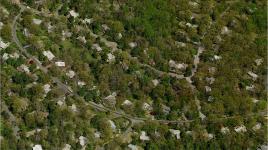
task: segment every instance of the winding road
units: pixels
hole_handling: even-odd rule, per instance
[[[34,13],[43,14],[38,11],[31,8],[28,8],[22,5],[20,8],[21,8],[20,12],[14,19],[12,25],[12,38],[21,52],[28,58],[33,60],[40,69],[42,71],[45,73],[48,73],[48,71],[37,58],[28,53],[26,49],[24,48],[20,42],[17,37],[17,33],[16,27],[18,18],[20,18],[21,14],[25,9],[29,9],[34,10]],[[132,124],[144,122],[149,120],[148,118],[144,118],[134,117],[126,114],[122,112],[112,110],[99,104],[97,104],[93,102],[87,102],[86,104],[100,111],[105,111],[105,112],[109,111],[117,116],[126,118],[132,121]],[[51,77],[53,81],[57,83],[60,88],[65,92],[67,92],[79,98],[80,98],[84,99],[81,97],[76,93],[67,85],[63,83],[56,77]],[[192,122],[197,120],[153,120],[162,123],[166,123],[164,124],[171,123],[187,123]],[[200,49],[194,60],[195,68],[192,72],[192,75],[190,76],[190,80],[191,78],[197,70],[197,66],[199,62],[199,58],[200,54],[204,51],[200,48]],[[167,73],[170,74],[168,75],[181,79],[186,77],[179,75],[171,73]],[[162,74],[163,72],[156,69],[148,65],[142,64],[145,66],[157,71],[158,72]],[[224,119],[229,118],[227,117],[222,117],[222,119]],[[229,117],[234,117],[235,116],[231,116]],[[256,115],[258,114],[253,114]]]

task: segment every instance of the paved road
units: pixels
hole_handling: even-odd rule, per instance
[[[49,72],[48,71],[42,64],[38,59],[28,53],[26,49],[25,50],[17,38],[16,29],[16,23],[17,19],[21,16],[21,14],[25,9],[26,7],[25,6],[21,6],[21,10],[19,14],[14,18],[12,25],[12,36],[13,40],[16,44],[21,52],[27,57],[34,60],[34,61],[41,70],[45,73]],[[112,110],[99,104],[97,104],[93,102],[88,102],[87,104],[96,109],[100,111],[108,111],[115,114],[116,115],[126,118],[132,121],[132,123],[136,122],[137,123],[143,122],[149,120],[148,118],[143,118],[135,117],[125,114],[125,113]],[[51,77],[53,81],[57,83],[60,88],[66,92],[67,92],[76,96],[83,99],[82,97],[81,97],[76,93],[67,85],[63,83],[56,77]],[[195,121],[196,120],[153,120],[162,123],[187,123]],[[31,8],[27,8],[33,11],[38,14],[45,14],[40,12]],[[181,75],[173,74],[169,74],[169,75],[177,77],[181,79],[182,77]],[[148,65],[142,64],[145,66],[150,68],[154,70],[156,70],[156,69]],[[157,72],[164,73],[161,71],[157,70]],[[223,117],[223,119],[229,118],[227,117]],[[234,116],[229,116],[232,117]]]

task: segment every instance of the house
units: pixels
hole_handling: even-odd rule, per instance
[[[222,127],[220,131],[221,131],[222,134],[226,134],[230,132],[229,128],[227,127]]]
[[[125,100],[121,105],[127,106],[131,106],[133,103],[131,101],[127,100]]]
[[[4,24],[0,21],[0,31],[2,29]]]
[[[62,40],[65,40],[65,38],[68,38],[72,36],[72,33],[68,31],[64,31],[63,29],[62,34]]]
[[[80,136],[79,139],[79,143],[81,146],[85,146],[87,139],[86,137],[82,136]]]
[[[246,90],[250,91],[254,91],[255,87],[254,85],[249,85],[251,86],[246,86]]]
[[[255,62],[257,66],[261,65],[263,63],[263,59],[259,58],[261,59],[256,59]]]
[[[218,60],[222,59],[222,57],[217,55],[214,55],[214,60]]]
[[[182,42],[175,41],[176,46],[179,47],[186,47],[186,44]]]
[[[69,70],[66,74],[69,78],[73,78],[75,76],[75,72],[73,70]]]
[[[19,66],[18,69],[20,69],[26,73],[30,73],[29,67],[23,64]]]
[[[185,68],[189,65],[182,63],[177,63],[173,60],[169,60],[169,67],[175,69],[181,70],[182,69],[187,69]]]
[[[0,51],[1,49],[5,49],[11,44],[9,42],[5,43],[4,40],[3,42],[0,36]]]
[[[130,148],[130,150],[138,150],[138,147],[137,146],[132,144],[128,144],[128,148]]]
[[[71,150],[71,145],[69,144],[65,144],[64,148],[61,150]]]
[[[212,89],[210,88],[212,87],[206,86],[205,87],[205,91],[207,92],[211,92]]]
[[[155,79],[153,80],[152,81],[153,85],[156,86],[159,84],[159,80]]]
[[[171,109],[169,109],[171,108],[163,104],[161,106],[163,111],[165,115],[168,115]]]
[[[47,26],[47,29],[48,33],[51,33],[54,27],[50,24],[52,23],[50,21]]]
[[[34,24],[39,25],[42,23],[42,20],[33,18],[32,20]]]
[[[101,133],[98,131],[97,130],[94,134],[95,138],[100,138],[101,137]]]
[[[61,61],[57,61],[59,62],[55,62],[55,65],[59,67],[65,67],[65,62]]]
[[[131,42],[127,45],[129,45],[129,47],[134,48],[138,45],[137,44],[136,42]]]
[[[145,131],[141,131],[140,140],[145,141],[149,141],[150,139],[150,137],[146,135],[146,132]]]
[[[116,129],[116,126],[114,122],[112,120],[108,120],[109,123],[113,131],[117,130]]]
[[[102,26],[105,31],[109,30],[111,29],[107,26],[109,25],[104,24]]]
[[[100,44],[95,43],[97,44],[94,44],[92,45],[92,49],[99,51],[98,52],[102,51],[102,48],[98,45]]]
[[[177,139],[180,139],[180,132],[181,134],[180,130],[169,129],[169,130],[172,134],[176,136]]]
[[[221,31],[221,34],[229,34],[231,32],[228,28],[227,26],[224,26]]]
[[[120,33],[119,32],[117,38],[120,39],[122,38],[122,34]]]
[[[107,62],[111,62],[115,61],[115,57],[112,53],[108,53],[107,56]]]
[[[80,36],[76,38],[81,42],[85,44],[87,41],[86,42],[85,36]]]
[[[213,77],[206,77],[206,81],[210,84],[213,84],[215,80],[215,78]]]
[[[73,10],[72,10],[68,12],[70,13],[69,14],[73,17],[75,18],[79,16],[79,13],[77,13]]]
[[[33,150],[42,150],[42,146],[38,144],[36,145],[34,145]]]
[[[79,87],[81,87],[87,84],[83,81],[78,81],[77,83]]]
[[[49,84],[45,84],[43,87],[45,94],[47,94],[51,89]]]
[[[93,22],[93,18],[87,19],[89,18],[85,18],[85,19],[81,21],[86,24],[86,23],[91,24]]]
[[[142,108],[143,106],[143,110],[148,111],[152,111],[153,109],[151,105],[145,102],[145,104],[144,102]]]
[[[248,74],[249,75],[253,78],[254,82],[258,77],[259,76],[251,71],[249,71]]]
[[[243,125],[239,126],[237,126],[234,128],[235,132],[239,133],[242,132],[247,132],[247,130],[245,126]]]
[[[255,103],[259,102],[259,100],[258,100],[254,98],[253,97],[252,102]]]
[[[199,112],[199,116],[201,119],[202,120],[203,120],[207,117],[200,111]]]
[[[114,92],[112,94],[104,98],[105,102],[108,104],[112,106],[115,106],[116,102],[116,98],[117,94],[118,93]]]
[[[261,123],[257,123],[256,125],[252,127],[253,132],[254,131],[258,131],[257,130],[261,129],[261,125],[262,127]]]
[[[9,59],[9,54],[5,53],[4,53],[2,57],[2,58],[4,61],[8,59]]]
[[[50,61],[55,57],[51,51],[43,51],[43,55],[47,57],[49,61]]]

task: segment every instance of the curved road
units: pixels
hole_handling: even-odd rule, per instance
[[[12,38],[14,42],[15,42],[19,49],[24,55],[30,59],[34,59],[33,60],[40,69],[45,73],[49,72],[48,71],[42,64],[39,60],[27,52],[27,50],[23,48],[22,44],[20,42],[17,37],[16,30],[16,24],[17,19],[21,16],[21,14],[25,9],[26,7],[22,5],[19,7],[21,8],[20,12],[14,19],[12,25]],[[138,123],[143,122],[149,120],[148,118],[140,118],[131,116],[121,112],[115,111],[101,105],[97,104],[93,102],[88,102],[87,105],[89,105],[94,108],[100,111],[108,111],[115,114],[115,115],[123,117],[128,119],[132,121],[132,123]],[[69,93],[73,95],[83,99],[84,98],[80,97],[77,93],[74,93],[70,87],[63,83],[56,77],[51,77],[53,81],[57,83],[60,88],[64,91]],[[153,120],[161,123],[187,123],[192,122],[197,120]],[[174,76],[179,78],[183,78],[182,76],[174,74],[171,74],[169,75]],[[34,12],[40,14],[40,12],[31,8],[26,8],[29,9],[34,10]],[[235,117],[236,116],[232,116],[228,117],[222,117],[222,119],[231,118]],[[263,115],[263,111],[262,113],[256,114],[250,114],[250,116],[253,115]],[[148,65],[143,65],[145,66],[154,69],[152,70],[156,70],[156,69]],[[198,56],[195,57],[199,57],[199,54]]]

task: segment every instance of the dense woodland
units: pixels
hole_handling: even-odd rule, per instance
[[[267,111],[267,2],[263,0],[244,0],[230,1],[208,0],[146,0],[142,1],[130,0],[70,0],[66,1],[56,0],[43,0],[39,1],[29,0],[0,0],[1,107],[0,138],[2,150],[31,149],[38,144],[44,149],[84,149],[88,150],[99,149],[163,150],[190,149],[257,149],[267,145],[267,116],[259,115]],[[30,6],[24,10],[17,21],[17,37],[28,53],[36,58],[47,68],[48,72],[44,73],[37,65],[34,59],[30,58],[20,51],[14,40],[12,33],[14,29],[12,25],[14,19],[20,12],[22,6]],[[115,116],[114,111],[123,112],[129,116],[139,118],[146,118],[146,120],[135,124],[132,119],[122,116]],[[53,77],[57,77],[62,82],[72,89],[71,94],[63,91],[59,84],[54,82]],[[102,112],[91,106],[91,103],[98,104],[110,110]],[[44,51],[53,53],[54,57],[52,61],[44,55]],[[185,121],[180,123],[164,123],[158,120]],[[169,129],[180,130],[179,139]],[[145,132],[150,140],[142,140],[141,133]],[[173,69],[170,62],[176,62],[180,67]],[[65,62],[64,68],[56,65],[58,61]],[[200,61],[197,67],[193,59],[198,56]],[[184,76],[182,80],[177,78],[168,73]],[[236,130],[240,126],[246,127],[241,132]],[[201,47],[205,49],[202,53],[198,52]],[[39,15],[34,10],[41,12]]]

